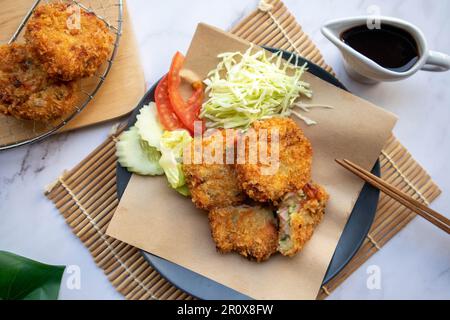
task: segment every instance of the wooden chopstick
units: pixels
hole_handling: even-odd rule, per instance
[[[424,218],[450,235],[450,220],[437,212],[428,207],[404,193],[395,187],[389,184],[380,178],[372,174],[366,170],[346,159],[342,160],[336,159],[336,162],[362,179],[380,190],[406,207]]]

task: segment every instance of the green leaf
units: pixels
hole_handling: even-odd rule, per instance
[[[25,258],[8,252],[0,251],[0,300],[57,300],[61,281],[66,266],[56,266],[48,265]]]
[[[180,187],[175,189],[178,193],[186,197],[189,197],[191,194],[189,189],[187,185],[184,185]]]

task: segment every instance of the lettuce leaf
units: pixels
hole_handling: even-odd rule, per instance
[[[159,163],[163,170],[168,180],[170,186],[175,189],[181,191],[180,193],[186,193],[185,189],[182,188],[186,183],[184,174],[182,168],[182,160],[184,148],[192,142],[192,138],[186,130],[176,130],[174,131],[165,131],[161,137],[160,146],[161,156]]]

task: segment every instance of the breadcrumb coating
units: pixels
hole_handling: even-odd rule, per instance
[[[76,102],[75,85],[73,82],[64,82],[50,78],[32,54],[28,45],[14,44],[0,45],[0,112],[6,115],[13,116],[19,119],[41,121],[45,122],[56,119],[64,115],[73,110]]]
[[[279,153],[279,165],[277,170],[272,174],[268,174],[262,169],[270,167],[270,164],[258,162],[253,164],[246,159],[245,163],[236,165],[237,176],[241,186],[250,198],[259,202],[271,202],[275,204],[287,193],[302,189],[311,179],[312,153],[312,146],[308,139],[304,136],[303,132],[300,128],[292,119],[286,118],[271,118],[273,119],[258,121],[252,124],[252,128],[256,131],[258,138],[258,149],[267,142],[267,152],[270,156],[272,152],[272,143],[278,147]],[[279,133],[279,141],[272,141],[271,134],[273,129],[277,129]],[[250,138],[245,141],[247,153],[249,149]],[[267,141],[265,135],[259,134],[263,128],[267,131]]]
[[[113,48],[113,36],[105,23],[93,14],[68,3],[53,3],[38,6],[26,26],[25,38],[42,64],[45,71],[51,76],[66,81],[92,76],[109,57]],[[77,16],[79,11],[79,21]]]
[[[276,253],[278,240],[277,222],[274,216],[272,209],[267,208],[244,206],[238,207],[230,207],[214,209],[209,214],[209,218],[212,237],[216,245],[217,250],[222,253],[236,252],[249,259],[259,262],[267,260],[272,254]]]
[[[326,204],[329,197],[324,188],[316,184],[308,183],[300,191],[286,195],[277,212],[280,223],[279,234],[279,245],[278,249],[281,254],[292,257],[303,249],[305,244],[310,240],[318,224],[322,221],[325,211]]]
[[[220,130],[219,134],[224,138],[219,141],[216,139],[217,135],[213,135],[208,137],[204,137],[201,142],[202,150],[200,150],[201,163],[196,164],[193,158],[191,164],[183,164],[183,170],[189,190],[191,194],[193,203],[200,209],[209,210],[216,208],[239,205],[243,203],[245,199],[245,195],[242,190],[237,180],[236,172],[233,164],[226,164],[226,145],[221,145],[216,148],[212,147],[212,143],[222,143],[225,139],[225,130]],[[222,159],[222,164],[216,164],[212,161],[207,161],[205,147],[211,147],[211,150],[218,150],[222,153],[217,155],[217,159]],[[194,140],[191,144],[191,150],[195,151],[196,143]],[[192,157],[195,157],[193,152]]]

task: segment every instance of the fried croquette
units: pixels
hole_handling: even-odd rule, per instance
[[[283,255],[292,257],[297,253],[302,250],[306,242],[311,238],[316,227],[322,220],[327,202],[329,197],[324,188],[316,184],[308,183],[303,189],[297,192],[287,194],[277,211],[279,222],[279,238],[278,251]]]
[[[243,203],[245,199],[245,195],[239,185],[233,164],[226,164],[226,143],[221,144],[226,139],[225,129],[218,132],[222,139],[216,139],[218,135],[212,135],[208,137],[203,137],[201,144],[201,150],[196,150],[197,146],[196,138],[191,144],[192,156],[191,163],[184,163],[182,167],[186,180],[186,182],[191,194],[193,203],[200,209],[209,210],[216,208],[239,205]],[[210,148],[209,150],[220,152],[217,156],[216,162],[206,158],[206,148]],[[196,163],[194,157],[194,152],[199,152],[200,160]],[[220,143],[216,149],[213,145],[215,143]],[[216,163],[220,161],[221,159],[221,163]]]
[[[240,206],[238,207],[230,207],[214,209],[209,214],[209,219],[212,237],[216,245],[217,250],[222,253],[236,252],[249,259],[261,262],[266,260],[277,251],[278,236],[277,221],[271,208],[266,208],[246,206]]]
[[[61,117],[69,111],[73,109],[76,102],[76,96],[74,92],[75,86],[73,82],[62,82],[58,80],[50,79],[47,74],[33,56],[28,46],[21,44],[0,45],[0,112],[6,115],[14,116],[19,119],[42,121],[49,121]]]
[[[94,15],[75,5],[60,3],[39,5],[27,24],[25,38],[42,64],[45,71],[51,76],[66,81],[92,76],[111,54],[113,47],[113,37],[106,24]]]
[[[236,165],[237,176],[241,186],[249,197],[254,200],[260,202],[271,202],[275,204],[287,193],[301,189],[311,180],[312,152],[312,148],[308,139],[304,136],[303,132],[293,120],[288,118],[273,118],[268,120],[256,121],[252,126],[257,137],[257,145],[259,150],[265,146],[269,157],[275,156],[274,146],[278,153],[277,158],[278,166],[271,172],[269,170],[274,163],[263,163],[259,157],[257,162],[249,162],[249,154],[251,139],[246,139],[244,142],[246,150],[246,159],[245,163]],[[273,129],[278,129],[278,139],[272,139]]]

